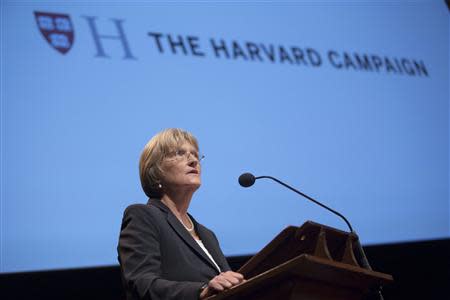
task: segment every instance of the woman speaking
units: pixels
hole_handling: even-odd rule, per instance
[[[199,147],[196,139],[191,133],[178,129],[167,129],[154,136],[146,145],[141,155],[139,166],[142,187],[149,200],[147,204],[137,204],[129,206],[124,212],[118,246],[119,261],[127,299],[203,299],[239,284],[244,281],[244,276],[231,270],[220,248],[218,240],[212,231],[199,223],[187,212],[194,193],[201,185],[201,161],[203,156],[199,154]]]

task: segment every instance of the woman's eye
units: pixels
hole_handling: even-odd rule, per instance
[[[186,152],[185,150],[181,149],[180,149],[176,151],[176,155],[182,157],[180,156],[185,156]]]

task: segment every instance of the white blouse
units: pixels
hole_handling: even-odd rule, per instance
[[[198,244],[202,249],[205,253],[211,260],[214,264],[219,272],[221,272],[221,270],[209,252],[204,245],[201,240],[199,240],[195,239]]]

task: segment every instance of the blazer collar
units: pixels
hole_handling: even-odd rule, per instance
[[[147,205],[152,205],[157,207],[163,211],[167,213],[167,220],[169,224],[173,229],[181,238],[184,242],[192,248],[194,252],[205,260],[214,270],[218,271],[214,264],[211,260],[201,248],[191,235],[185,228],[178,219],[163,202],[159,199],[153,199],[153,198],[148,201]],[[193,223],[197,233],[202,241],[204,245],[208,250],[218,265],[223,268],[219,263],[218,254],[205,227],[200,224],[189,214],[188,214],[191,219]]]

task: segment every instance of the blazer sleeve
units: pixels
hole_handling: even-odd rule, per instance
[[[176,299],[199,300],[200,289],[204,283],[200,282],[180,282],[167,280],[161,277],[161,259],[159,239],[159,230],[157,225],[148,213],[145,208],[137,206],[130,206],[125,210],[119,240],[118,251],[122,274],[124,282],[129,292],[133,293],[133,298],[141,299],[164,300]]]

